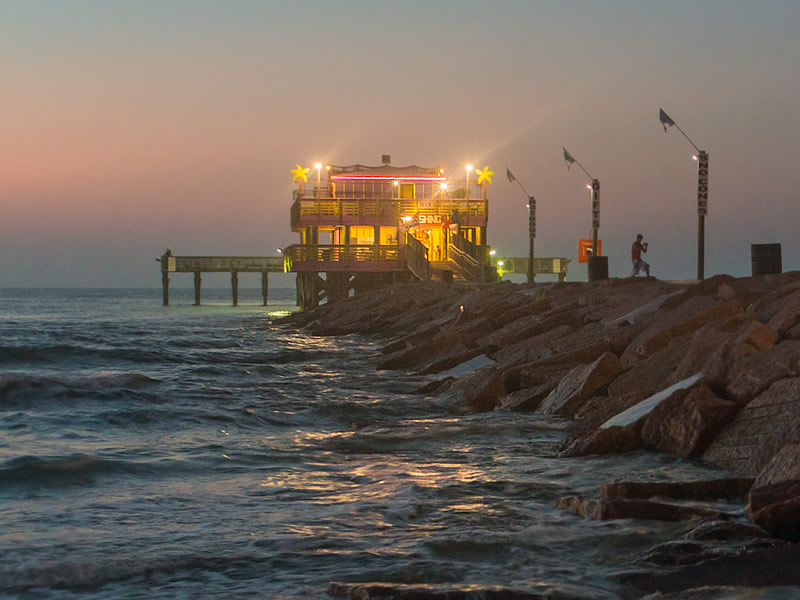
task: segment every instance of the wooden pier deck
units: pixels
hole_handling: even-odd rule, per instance
[[[194,281],[195,305],[200,305],[202,273],[217,272],[229,272],[231,276],[232,301],[234,306],[238,306],[238,273],[261,273],[263,305],[267,306],[269,289],[268,272],[285,272],[284,256],[255,257],[241,256],[175,256],[169,250],[157,259],[161,264],[163,306],[169,306],[169,273],[194,273]]]

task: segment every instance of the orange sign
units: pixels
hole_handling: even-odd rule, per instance
[[[590,256],[592,252],[592,239],[579,239],[578,254],[578,263],[588,263],[588,256]],[[602,241],[598,239],[597,241],[598,255],[602,257]]]

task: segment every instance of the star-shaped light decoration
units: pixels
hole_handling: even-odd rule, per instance
[[[480,184],[487,182],[491,184],[492,182],[491,176],[494,175],[494,172],[489,170],[489,166],[485,166],[483,170],[476,169],[476,173],[479,175],[477,183]]]
[[[290,171],[294,174],[293,182],[297,182],[298,180],[302,178],[303,182],[307,182],[308,180],[307,174],[310,170],[310,168],[304,168],[299,164],[297,164],[295,169]]]

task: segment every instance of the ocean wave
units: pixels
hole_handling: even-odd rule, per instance
[[[107,373],[76,376],[59,377],[24,375],[14,375],[0,376],[0,409],[18,408],[35,403],[39,406],[48,400],[53,400],[99,398],[104,400],[117,399],[143,398],[147,400],[157,400],[156,396],[144,392],[149,388],[160,384],[160,380],[138,373]]]
[[[120,557],[106,556],[92,561],[50,561],[33,564],[4,565],[0,567],[0,592],[19,592],[37,588],[56,588],[60,590],[85,590],[98,589],[110,584],[136,579],[158,579],[159,575],[186,572],[224,572],[231,569],[252,568],[251,576],[256,577],[259,567],[268,559],[258,555],[244,555],[224,556],[200,553],[186,553],[180,555],[147,557],[127,556]]]
[[[92,485],[98,476],[105,474],[139,474],[152,471],[150,468],[126,461],[121,461],[102,459],[91,455],[80,454],[66,457],[41,458],[34,456],[22,456],[8,460],[0,464],[0,488],[16,486],[50,487],[79,486]]]

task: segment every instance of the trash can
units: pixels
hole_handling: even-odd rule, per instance
[[[588,279],[590,282],[604,280],[608,279],[608,256],[588,256]]]
[[[451,270],[443,270],[441,274],[441,279],[443,283],[452,284],[453,282],[453,271]]]
[[[782,273],[781,243],[772,243],[770,244],[751,244],[752,275],[777,274]]]

